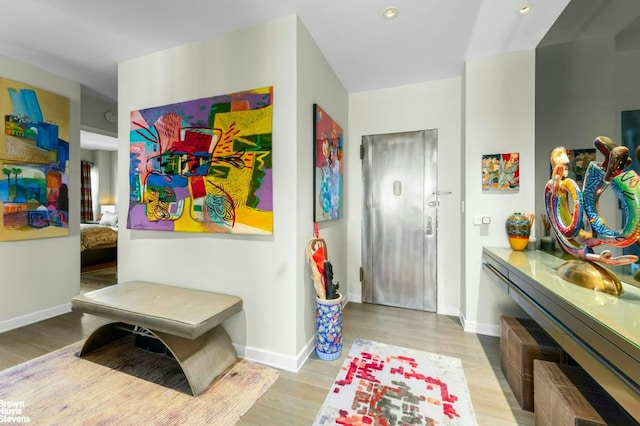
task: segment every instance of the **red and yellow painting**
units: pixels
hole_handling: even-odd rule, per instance
[[[133,111],[130,115],[130,200],[127,229],[191,232],[270,235],[273,231],[272,159],[272,110],[273,86]]]

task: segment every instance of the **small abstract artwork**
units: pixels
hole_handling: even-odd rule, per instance
[[[519,172],[519,153],[504,153],[500,154],[482,155],[482,191],[496,191],[515,192],[519,190],[520,179]]]
[[[4,122],[3,136],[0,140],[0,168],[3,174],[0,183],[0,241],[12,241],[67,236],[69,232],[69,167],[70,103],[69,98],[18,82],[0,78],[0,106]]]
[[[314,221],[318,222],[343,218],[343,129],[318,105],[314,103]]]
[[[622,145],[627,147],[629,150],[629,157],[632,161],[630,168],[634,170],[640,170],[640,165],[637,154],[640,147],[640,110],[630,110],[628,111],[622,111],[621,118]]]
[[[629,149],[629,157],[631,160],[630,169],[640,172],[640,162],[638,156],[640,148],[640,110],[630,110],[621,112],[621,119],[622,145]],[[640,246],[637,244],[633,244],[623,249],[623,254],[628,255],[637,255],[640,259]],[[630,265],[632,275],[636,274],[640,267],[640,260]],[[620,210],[623,208],[619,205]]]
[[[272,159],[272,138],[273,86],[138,110],[130,112],[130,201],[127,229],[185,232],[269,235],[273,233]]]
[[[580,188],[582,188],[586,171],[590,162],[596,160],[596,150],[595,149],[577,149],[567,150],[567,155],[570,161],[568,172],[568,177],[574,180]]]

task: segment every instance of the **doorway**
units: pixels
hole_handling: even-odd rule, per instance
[[[93,286],[100,285],[111,285],[116,276],[117,270],[117,217],[113,214],[118,212],[117,205],[118,141],[116,136],[108,136],[88,131],[82,130],[80,143],[81,161],[88,170],[84,170],[88,182],[83,182],[80,197],[87,214],[81,217],[80,232],[81,282],[83,289],[88,282]],[[113,213],[101,221],[101,215],[109,213]],[[95,230],[96,227],[109,229]]]
[[[437,224],[437,129],[419,131],[363,136],[361,149],[363,188],[362,275],[362,292],[363,302],[393,306],[433,312],[437,312],[437,264],[436,260]]]

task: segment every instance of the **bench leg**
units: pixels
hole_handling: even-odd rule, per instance
[[[156,331],[147,329],[152,335],[160,340],[171,352],[183,371],[190,386],[193,396],[197,396],[209,387],[213,381],[237,360],[237,355],[229,337],[223,327],[219,325],[208,332],[193,340]],[[96,330],[87,338],[81,351],[78,356],[82,356],[134,330],[132,325],[119,322],[112,322],[104,325]]]
[[[209,387],[211,383],[237,360],[237,355],[229,337],[223,327],[219,325],[203,335],[193,340],[151,330],[150,331],[161,340],[174,356],[180,365],[190,385],[193,396],[197,396]]]
[[[112,322],[104,325],[93,331],[91,335],[86,339],[81,351],[77,355],[80,357],[127,334],[128,333],[127,329],[133,330],[133,327],[127,324],[116,322]]]

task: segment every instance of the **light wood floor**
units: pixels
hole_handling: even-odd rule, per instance
[[[260,400],[242,417],[240,425],[288,425],[311,425],[354,339],[360,338],[457,357],[462,360],[478,424],[495,426],[506,425],[534,425],[533,413],[521,411],[500,369],[499,339],[464,332],[457,318],[410,310],[367,304],[348,303],[343,312],[343,356],[337,361],[322,361],[313,354],[298,373],[281,371],[278,380]],[[0,370],[50,352],[82,339],[106,320],[87,314],[70,313],[58,317],[0,334]],[[98,275],[89,274],[92,289],[103,279],[108,286],[109,274]]]
[[[277,381],[270,389],[242,418],[240,425],[311,425],[329,390],[354,339],[359,338],[456,357],[462,360],[477,420],[479,425],[534,425],[534,414],[520,409],[500,369],[499,338],[483,336],[464,332],[457,318],[417,311],[367,304],[349,303],[343,311],[343,356],[337,361],[323,361],[313,354],[298,373],[281,372]]]

